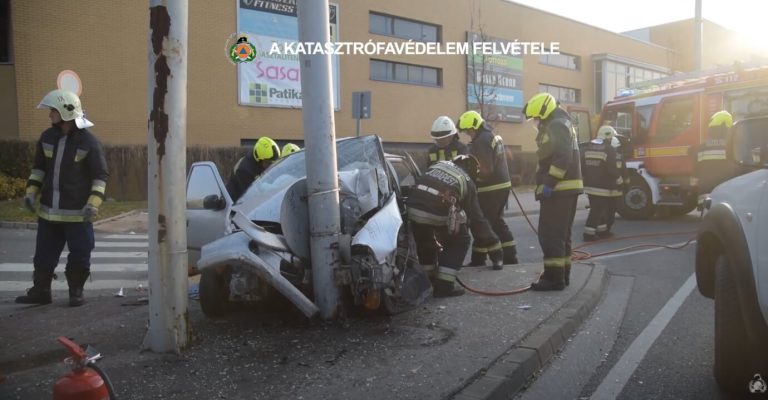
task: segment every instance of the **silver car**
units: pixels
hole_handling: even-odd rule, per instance
[[[280,292],[308,317],[316,316],[318,309],[311,299],[312,283],[306,179],[305,152],[299,151],[280,160],[263,173],[234,205],[215,166],[211,161],[192,164],[187,183],[187,203],[189,264],[201,270],[200,301],[203,312],[210,317],[225,315],[232,302],[259,302]],[[428,279],[416,260],[414,244],[404,218],[404,198],[420,173],[410,157],[385,154],[380,140],[377,136],[337,139],[337,155],[341,233],[339,243],[340,267],[335,272],[335,283],[340,289],[344,306],[396,313],[418,304],[432,293]]]

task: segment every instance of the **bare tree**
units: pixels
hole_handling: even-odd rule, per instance
[[[488,59],[489,56],[483,53],[478,55],[474,53],[472,43],[476,41],[485,42],[490,39],[485,32],[485,27],[482,18],[482,7],[477,0],[470,0],[470,30],[467,34],[467,40],[471,47],[471,55],[468,55],[468,59],[467,81],[472,85],[468,85],[469,95],[473,95],[477,102],[478,110],[484,119],[493,121],[497,119],[497,114],[491,112],[496,103],[496,82],[488,82],[494,75],[486,73],[490,70]]]

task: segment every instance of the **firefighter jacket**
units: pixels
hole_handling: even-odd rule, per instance
[[[41,206],[37,215],[43,219],[56,222],[83,222],[83,208],[87,203],[99,208],[105,196],[106,181],[109,175],[103,151],[100,142],[87,129],[76,129],[64,136],[57,127],[52,127],[43,132],[37,143],[34,164],[27,185],[27,193],[39,193]]]
[[[695,183],[699,186],[701,194],[708,193],[721,183],[729,179],[738,175],[735,164],[729,162],[726,158],[726,139],[708,139],[696,149],[695,179]]]
[[[622,162],[617,157],[617,152],[611,145],[610,141],[601,139],[594,139],[585,145],[581,153],[581,159],[584,189],[584,194],[607,197],[618,197],[622,195],[621,187],[623,180],[621,173]]]
[[[468,149],[466,145],[459,140],[458,135],[455,135],[453,140],[445,147],[441,148],[434,144],[430,147],[428,154],[428,161],[427,165],[430,166],[438,161],[450,161],[458,155],[463,155],[468,154]]]
[[[236,164],[233,172],[226,186],[226,188],[233,202],[236,202],[247,190],[250,187],[254,180],[264,172],[266,168],[262,167],[261,163],[257,162],[253,156],[249,155],[240,158]]]
[[[409,220],[422,224],[443,227],[447,226],[450,205],[454,204],[466,213],[469,226],[474,237],[480,242],[484,244],[498,243],[498,239],[481,211],[477,197],[477,190],[473,182],[463,169],[448,161],[440,161],[431,166],[422,176],[418,178],[415,186],[406,201]]]
[[[538,167],[536,174],[536,199],[540,200],[544,185],[551,187],[553,191],[552,196],[557,196],[579,194],[583,192],[580,157],[576,132],[572,125],[571,120],[567,112],[558,107],[550,115],[547,119],[540,121],[538,134],[536,138],[537,147]]]
[[[510,190],[511,184],[505,149],[502,138],[491,131],[484,122],[477,131],[477,134],[470,144],[469,149],[471,154],[476,157],[479,163],[480,171],[477,181],[477,189],[478,193],[489,192],[499,190]]]

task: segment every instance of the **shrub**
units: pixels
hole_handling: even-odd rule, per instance
[[[24,195],[26,186],[26,180],[24,179],[11,177],[0,172],[0,200],[12,199],[20,197]]]

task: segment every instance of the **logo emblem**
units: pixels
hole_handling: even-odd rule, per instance
[[[243,34],[236,35],[232,35],[227,42],[228,56],[231,61],[236,64],[244,63],[252,61],[256,58],[257,54],[256,47],[249,41],[247,36]],[[235,42],[235,37],[237,38]]]
[[[765,393],[768,391],[768,387],[765,380],[761,376],[760,374],[755,374],[753,378],[749,383],[749,391],[754,394],[759,393]]]

